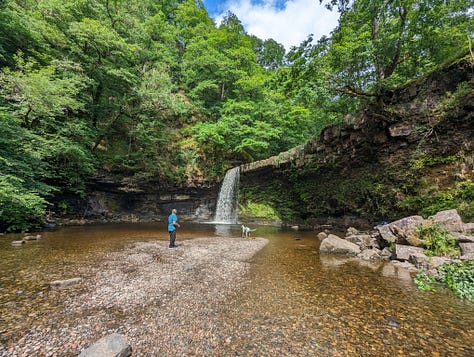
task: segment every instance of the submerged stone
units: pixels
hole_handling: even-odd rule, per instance
[[[80,353],[79,357],[127,357],[132,355],[132,349],[127,340],[125,336],[115,333],[114,334],[108,335],[102,338],[92,345]]]

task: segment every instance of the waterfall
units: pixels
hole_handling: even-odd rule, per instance
[[[232,224],[237,223],[238,214],[237,209],[237,202],[240,177],[240,167],[238,166],[227,171],[225,176],[219,193],[214,221],[217,223],[225,223]]]

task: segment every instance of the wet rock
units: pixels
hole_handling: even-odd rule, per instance
[[[41,238],[41,235],[39,234],[35,235],[28,235],[24,237],[23,236],[23,240],[28,241],[37,240]]]
[[[419,253],[424,254],[424,252],[423,248],[410,246],[407,245],[395,244],[394,255],[393,255],[395,260],[405,261],[409,260],[410,256]]]
[[[327,238],[322,241],[320,248],[320,253],[327,254],[340,254],[357,255],[362,251],[358,245],[341,238],[333,234],[329,234]]]
[[[398,327],[400,324],[402,322],[398,319],[391,316],[385,316],[385,318],[388,322],[389,326],[394,327]]]
[[[129,357],[132,353],[132,349],[127,340],[125,336],[115,333],[104,337],[99,340],[94,344],[83,351],[79,355],[79,357]]]
[[[50,286],[54,288],[65,288],[74,286],[80,283],[82,279],[80,278],[71,278],[73,279],[61,280],[51,281]]]
[[[411,263],[407,261],[403,261],[393,260],[390,262],[397,267],[403,268],[408,270],[409,271],[417,271],[418,269]]]

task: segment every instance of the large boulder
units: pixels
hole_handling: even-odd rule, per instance
[[[79,357],[127,357],[131,356],[132,350],[131,346],[129,345],[125,336],[116,333],[105,336],[92,345],[80,353]]]
[[[440,224],[440,226],[452,232],[458,232],[462,233],[466,232],[466,227],[456,209],[449,210],[441,211],[430,217],[427,220],[435,222]]]
[[[418,238],[416,233],[417,229],[425,220],[420,216],[411,216],[392,222],[390,224],[380,225],[375,227],[379,233],[383,240],[389,243],[407,244],[419,247],[423,245],[422,241]]]
[[[360,247],[356,244],[352,243],[333,234],[329,234],[328,237],[323,240],[320,246],[320,253],[327,254],[339,254],[356,255],[360,253],[361,251]]]
[[[418,228],[425,220],[420,216],[410,216],[396,221],[389,224],[390,228],[392,232],[397,238],[397,243],[402,244],[408,244],[416,247],[420,247],[423,245],[422,241],[418,238],[416,233]]]

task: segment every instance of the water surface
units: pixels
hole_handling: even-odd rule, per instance
[[[269,239],[269,244],[252,259],[248,283],[219,310],[220,317],[216,324],[216,333],[223,339],[222,355],[262,356],[267,355],[341,356],[474,356],[474,304],[456,298],[449,291],[425,292],[417,290],[407,272],[388,263],[371,263],[335,256],[320,256],[318,252],[319,242],[315,232],[301,232],[270,227],[259,227],[254,234]],[[167,240],[168,236],[163,224],[114,224],[108,225],[69,227],[42,233],[42,238],[18,248],[11,247],[11,241],[20,238],[15,235],[0,236],[0,343],[6,345],[19,338],[34,324],[39,325],[49,312],[57,309],[58,303],[50,292],[49,281],[75,277],[80,267],[99,264],[103,256],[109,252],[123,249],[128,244],[139,241]],[[225,240],[240,236],[239,226],[185,223],[178,233],[178,241],[203,236],[216,235]]]

